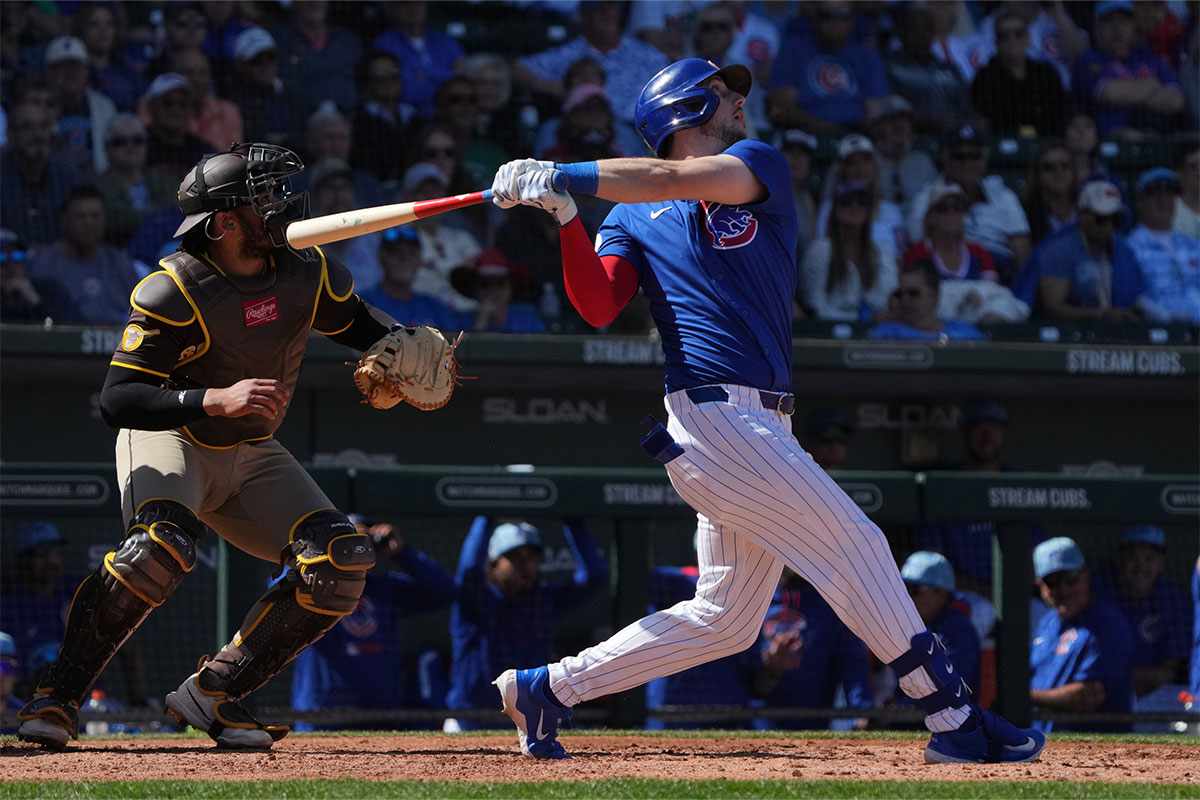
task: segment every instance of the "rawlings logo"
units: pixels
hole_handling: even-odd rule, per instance
[[[726,207],[715,204],[706,215],[706,231],[713,247],[717,249],[735,249],[748,245],[756,237],[758,222],[752,213],[739,207]]]
[[[278,320],[278,304],[275,295],[262,299],[244,301],[243,306],[246,327],[250,327]]]

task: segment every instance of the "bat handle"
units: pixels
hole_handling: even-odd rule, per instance
[[[569,177],[566,173],[559,170],[553,170],[551,173],[551,187],[557,192],[566,192],[569,188]],[[481,199],[485,202],[490,202],[493,196],[491,188],[481,191]]]

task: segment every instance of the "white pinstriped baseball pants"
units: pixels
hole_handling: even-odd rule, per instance
[[[908,594],[883,533],[801,447],[791,432],[791,418],[763,408],[756,389],[723,383],[729,401],[694,404],[684,391],[667,394],[668,431],[685,452],[666,465],[673,486],[699,514],[697,596],[630,624],[605,641],[549,666],[551,690],[567,706],[627,689],[745,649],[754,643],[785,562],[816,588],[843,621],[882,660],[889,663],[910,649],[910,639],[926,628]],[[949,709],[926,718],[933,730],[955,730],[966,718],[966,711]],[[911,696],[925,696],[936,688],[922,669],[900,682]]]

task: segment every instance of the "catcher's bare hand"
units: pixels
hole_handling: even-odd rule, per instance
[[[239,417],[251,414],[259,414],[272,420],[285,410],[289,399],[289,392],[282,382],[274,379],[248,378],[226,388],[210,388],[205,391],[203,406],[209,416]]]

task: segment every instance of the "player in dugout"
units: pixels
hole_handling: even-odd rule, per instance
[[[767,143],[746,138],[745,100],[753,79],[745,66],[719,67],[702,59],[684,59],[661,70],[644,88],[634,111],[638,129],[656,158],[623,158],[568,164],[522,160],[502,165],[493,181],[493,203],[506,208],[520,204],[541,207],[558,222],[566,292],[585,320],[598,327],[611,321],[640,287],[648,297],[665,355],[667,426],[648,418],[644,449],[664,465],[676,490],[699,514],[699,576],[695,598],[645,617],[579,654],[535,669],[504,671],[495,680],[505,711],[517,725],[522,753],[533,758],[567,758],[556,732],[571,707],[743,649],[754,643],[783,566],[788,564],[821,594],[847,626],[899,675],[901,688],[921,706],[932,735],[924,754],[928,762],[1019,762],[1036,760],[1046,744],[1041,731],[1023,730],[970,702],[970,694],[937,637],[927,629],[907,592],[884,534],[801,447],[792,432],[791,316],[796,277],[795,244],[798,227],[787,161]],[[591,244],[569,193],[553,190],[554,171],[566,172],[572,190],[618,202]]]
[[[75,591],[60,652],[20,715],[19,739],[60,750],[79,733],[78,710],[92,685],[118,649],[193,568],[206,526],[247,554],[291,569],[255,602],[233,639],[165,698],[167,709],[226,748],[270,748],[289,728],[258,722],[241,703],[356,607],[375,557],[371,539],[357,530],[274,435],[287,413],[311,329],[351,348],[370,351],[407,333],[388,330],[393,321],[359,300],[348,271],[317,248],[295,250],[286,243],[285,227],[304,214],[306,193],[292,191],[289,179],[304,168],[296,154],[275,144],[236,144],[226,152],[204,156],[185,176],[179,188],[182,246],[132,290],[130,316],[100,395],[101,415],[117,430],[116,461],[126,533],[122,542]]]

